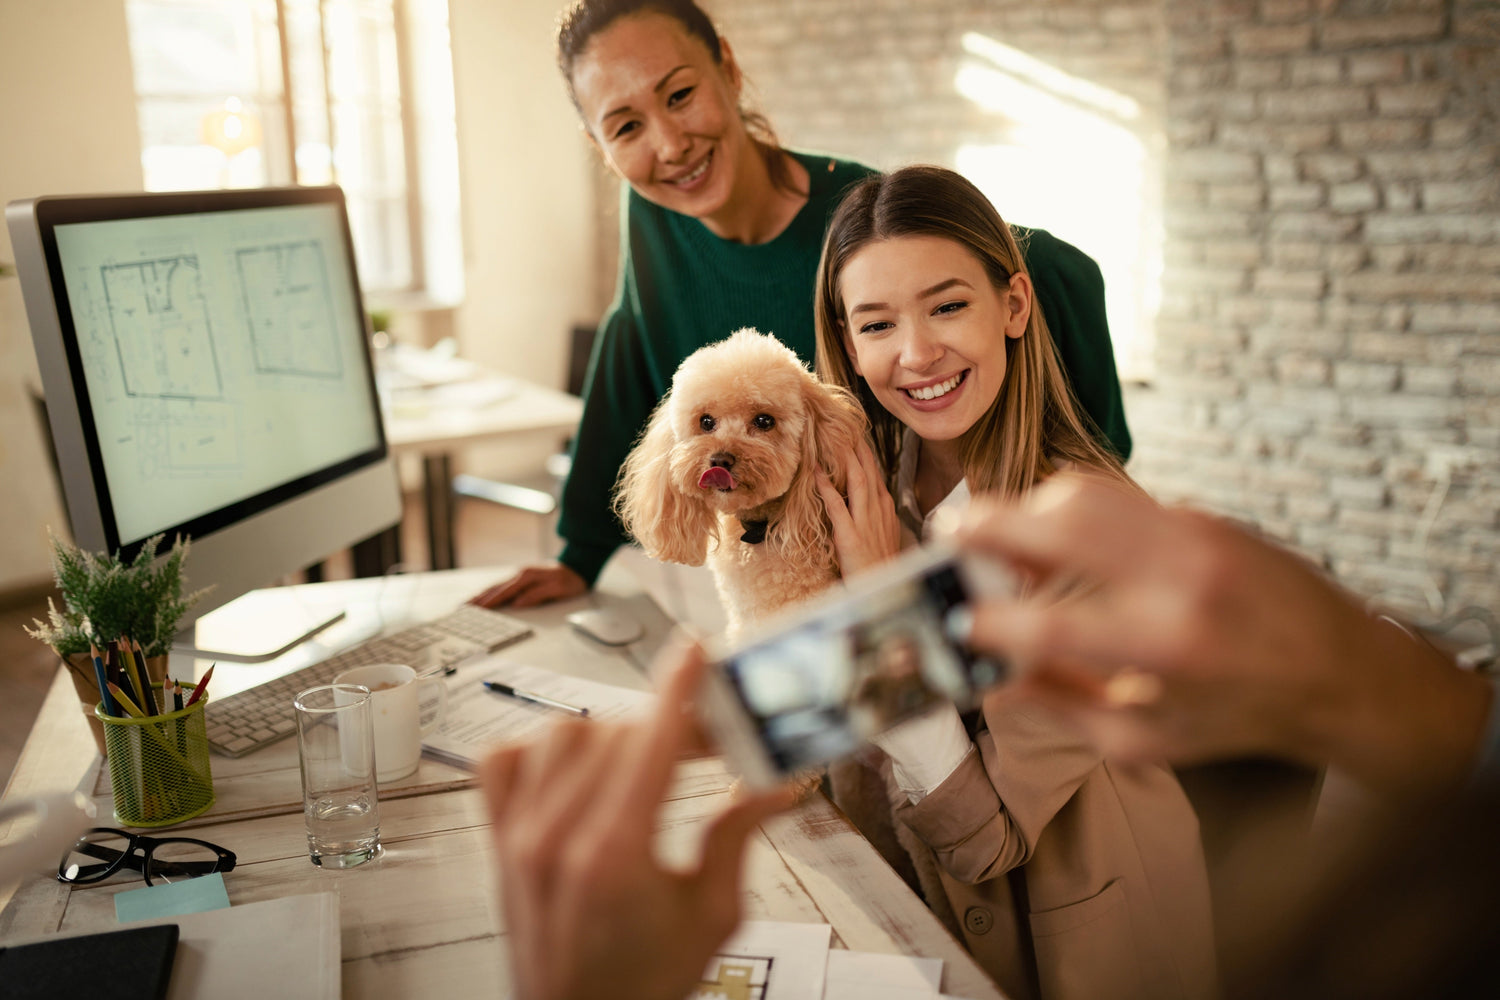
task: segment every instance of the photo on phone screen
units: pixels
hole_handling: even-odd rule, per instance
[[[972,655],[947,640],[942,623],[949,610],[969,600],[960,566],[950,560],[927,567],[924,571],[821,609],[815,617],[739,650],[722,660],[722,669],[775,767],[784,773],[834,760],[859,748],[874,735],[949,700],[963,707],[973,702],[976,692],[997,682],[1002,674],[994,661]]]

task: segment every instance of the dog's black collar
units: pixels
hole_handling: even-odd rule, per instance
[[[742,526],[745,530],[740,540],[748,544],[759,544],[765,540],[769,525],[769,519],[763,519],[747,520],[741,519]]]

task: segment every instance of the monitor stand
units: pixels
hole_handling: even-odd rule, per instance
[[[179,633],[172,651],[200,659],[254,664],[268,661],[283,655],[344,618],[347,614],[343,608],[311,605],[291,588],[273,587],[249,592],[198,619],[193,626]]]

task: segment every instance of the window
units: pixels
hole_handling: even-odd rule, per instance
[[[366,290],[418,292],[435,301],[452,303],[462,296],[455,117],[446,0],[126,0],[141,131],[145,185],[150,191],[338,183],[346,193],[356,254]]]
[[[999,143],[967,145],[959,149],[955,165],[993,200],[1007,218],[1024,225],[1031,219],[1044,220],[1046,229],[1090,254],[1099,265],[1105,281],[1106,305],[1119,375],[1126,380],[1151,377],[1155,319],[1159,308],[1162,259],[1161,172],[1156,139],[1142,122],[1138,103],[1125,95],[1064,72],[1025,53],[972,32],[962,39],[967,55],[954,80],[957,90],[975,103],[1004,117],[1006,124]]]

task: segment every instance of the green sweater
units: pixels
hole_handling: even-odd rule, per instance
[[[826,226],[844,191],[874,171],[864,165],[800,151],[794,154],[809,173],[810,198],[785,231],[766,244],[746,245],[719,239],[697,220],[654,205],[626,187],[622,190],[620,268],[615,302],[599,328],[583,390],[584,410],[574,445],[570,475],[564,487],[558,531],[566,543],[560,559],[592,585],[609,556],[628,539],[609,505],[619,469],[683,358],[745,326],[773,334],[811,366],[815,353],[813,305],[815,276]],[[1042,230],[1013,228],[1025,254],[1042,308],[1077,396],[1110,445],[1123,459],[1131,447],[1105,314],[1102,277],[1092,258]]]

